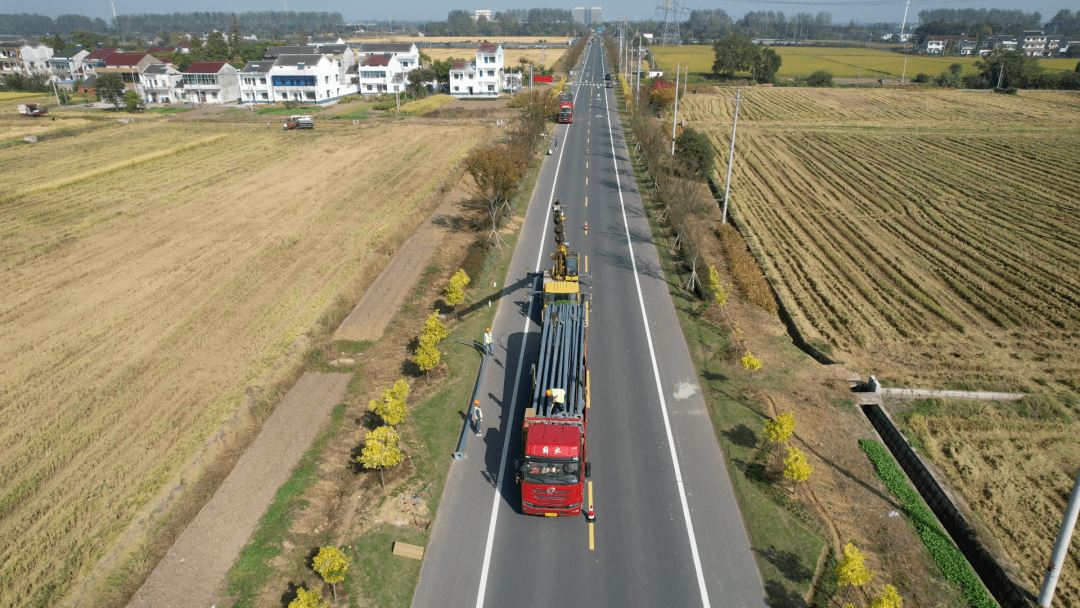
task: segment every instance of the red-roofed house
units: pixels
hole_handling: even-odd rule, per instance
[[[184,72],[182,81],[183,89],[180,94],[182,102],[223,103],[238,102],[241,98],[239,71],[227,62],[194,62]]]
[[[357,83],[359,92],[364,95],[375,95],[387,93],[404,92],[408,84],[406,73],[397,55],[386,53],[388,54],[369,55],[361,61],[358,67],[358,76]]]
[[[108,73],[119,73],[125,85],[125,89],[136,90],[142,98],[143,94],[140,84],[142,71],[151,64],[160,62],[155,58],[147,53],[111,53],[98,63],[96,70],[96,76],[101,76]]]
[[[504,88],[504,56],[501,44],[486,44],[480,44],[473,62],[454,62],[449,75],[450,94],[459,97],[497,97]]]

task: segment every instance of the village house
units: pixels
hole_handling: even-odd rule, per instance
[[[305,103],[327,104],[336,101],[345,95],[356,92],[354,87],[343,81],[333,61],[323,54],[313,55],[280,55],[275,61],[269,72],[272,89],[270,97],[272,101],[295,101]]]
[[[166,63],[151,63],[142,71],[142,97],[149,103],[169,103],[180,100],[179,88],[184,75],[173,65]]]
[[[96,67],[96,73],[99,78],[107,73],[115,73],[120,75],[124,83],[125,90],[136,90],[141,97],[145,97],[140,87],[142,71],[152,63],[159,63],[159,60],[146,53],[111,53]]]
[[[504,56],[501,44],[490,44],[486,43],[479,45],[474,61],[470,62],[454,62],[449,73],[450,95],[458,97],[498,97],[504,85]]]
[[[245,103],[277,103],[271,99],[272,88],[269,83],[271,69],[275,60],[263,60],[265,61],[249,62],[240,71],[241,100]]]
[[[85,50],[80,46],[73,48],[56,51],[48,63],[53,81],[62,89],[72,91],[75,83],[83,79],[83,61],[89,55],[89,51]]]
[[[96,76],[98,67],[104,66],[104,59],[110,55],[119,51],[119,49],[114,47],[99,47],[93,50],[83,59],[82,64],[83,74],[84,78],[88,78],[92,76]]]
[[[180,101],[195,103],[227,103],[239,101],[241,97],[240,92],[239,70],[226,62],[193,62],[183,74],[182,81],[183,88],[180,92]]]

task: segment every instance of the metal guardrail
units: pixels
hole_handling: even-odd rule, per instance
[[[452,455],[454,460],[459,460],[463,458],[466,438],[473,416],[473,412],[482,381],[487,361],[489,357],[486,347],[478,342],[474,341],[456,339],[455,341],[460,343],[473,345],[482,355],[482,360],[472,395],[462,428],[456,450]]]

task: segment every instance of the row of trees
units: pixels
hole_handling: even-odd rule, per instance
[[[1040,65],[1037,58],[1027,56],[1023,51],[1007,51],[995,53],[975,63],[978,73],[963,75],[963,65],[958,63],[952,64],[936,78],[922,72],[915,76],[914,81],[922,83],[934,83],[944,87],[981,89],[998,88],[1009,90],[1022,89],[1080,90],[1080,61],[1072,72],[1046,72]]]
[[[421,25],[419,29],[429,36],[479,36],[483,37],[504,36],[578,36],[582,28],[581,24],[574,23],[572,11],[564,9],[543,8],[513,9],[494,13],[490,19],[483,17],[474,20],[472,13],[462,10],[450,10],[446,22],[432,22]]]
[[[0,34],[30,36],[50,35],[58,33],[68,35],[80,31],[102,34],[169,32],[202,32],[216,30],[225,31],[230,25],[231,19],[237,19],[242,30],[246,32],[275,33],[272,37],[277,38],[286,33],[295,33],[302,29],[309,31],[340,31],[344,24],[341,13],[331,12],[260,11],[243,13],[215,12],[201,12],[158,14],[138,14],[118,15],[112,24],[99,17],[92,19],[83,15],[65,14],[53,19],[47,16],[35,14],[0,14]]]

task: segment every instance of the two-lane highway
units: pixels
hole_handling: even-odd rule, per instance
[[[482,390],[484,412],[497,414],[482,438],[470,438],[466,459],[453,463],[414,601],[416,607],[459,606],[766,606],[763,588],[661,268],[629,161],[613,90],[605,88],[606,59],[599,41],[588,46],[572,88],[575,100],[574,123],[558,128],[559,149],[544,162],[511,268],[493,330],[500,338]],[[551,201],[560,198],[566,209],[568,242],[587,259],[592,300],[589,333],[591,400],[588,446],[597,521],[591,529],[584,517],[545,518],[522,515],[511,463],[520,450],[520,427],[531,384],[529,368],[536,356],[539,303],[524,296],[526,269],[547,269],[551,250]]]

